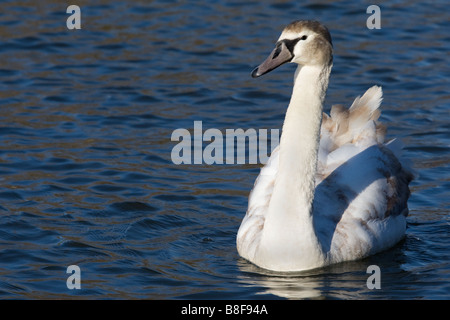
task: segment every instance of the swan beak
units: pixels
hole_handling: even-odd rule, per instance
[[[291,52],[287,47],[284,41],[278,42],[276,47],[265,61],[253,70],[251,76],[255,78],[259,77],[292,60],[293,56]]]

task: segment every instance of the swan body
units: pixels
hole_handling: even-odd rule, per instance
[[[379,107],[382,99],[382,89],[376,86],[369,88],[362,97],[357,97],[349,109],[339,105],[333,106],[329,115],[321,112],[332,64],[332,48],[331,37],[326,27],[315,21],[295,21],[286,27],[279,38],[276,47],[265,61],[253,71],[252,76],[258,77],[287,62],[297,63],[292,96],[286,113],[280,144],[273,152],[267,164],[262,168],[249,197],[248,210],[237,233],[237,250],[242,257],[263,268],[278,271],[298,271],[316,268],[339,262],[363,258],[391,247],[403,238],[406,229],[407,201],[410,193],[408,185],[412,178],[411,173],[398,161],[401,151],[401,145],[395,140],[386,143],[384,139],[385,127],[377,121],[380,115]]]

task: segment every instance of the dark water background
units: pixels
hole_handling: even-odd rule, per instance
[[[66,3],[53,1],[1,1],[0,11],[0,298],[163,299],[167,298],[214,299],[336,298],[341,299],[450,299],[450,168],[449,17],[448,1],[434,1],[427,4],[395,0],[381,6],[381,30],[368,30],[366,9],[372,2],[328,1],[81,1],[82,30],[66,29]],[[247,198],[259,170],[259,165],[173,165],[170,155],[175,143],[169,139],[176,128],[192,130],[194,121],[202,121],[204,128],[280,129],[291,91],[294,66],[288,65],[260,79],[251,79],[250,72],[272,49],[283,26],[295,19],[319,19],[331,29],[335,53],[326,109],[333,103],[349,103],[373,84],[383,85],[384,95],[382,120],[389,125],[388,138],[399,137],[406,144],[405,154],[413,163],[420,176],[411,184],[410,213],[406,238],[393,249],[361,261],[345,263],[300,274],[281,274],[260,270],[239,257],[235,248],[235,235],[247,208]],[[368,290],[366,268],[374,263],[381,268],[381,290]],[[81,268],[81,290],[68,290],[66,267],[76,264]]]

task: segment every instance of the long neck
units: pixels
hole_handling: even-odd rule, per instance
[[[331,70],[331,66],[299,66],[295,75],[293,92],[284,122],[282,136],[280,141],[279,160],[278,170],[265,222],[265,239],[276,247],[283,247],[284,255],[302,254],[302,250],[317,250],[320,256],[320,251],[313,226],[312,205],[314,197],[316,168],[318,153],[320,129],[322,118],[322,106],[328,84],[329,75]],[[288,248],[296,248],[296,253],[290,252]]]
[[[300,67],[296,71],[293,91],[290,103],[286,113],[280,145],[279,167],[271,204],[275,210],[280,205],[287,210],[276,210],[278,215],[280,211],[286,214],[311,216],[315,185],[315,179],[322,113],[322,107],[328,83],[330,68],[312,67],[308,66]],[[293,191],[287,194],[285,190]],[[297,205],[292,207],[293,202]]]

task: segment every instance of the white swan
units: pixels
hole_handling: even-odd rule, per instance
[[[382,89],[376,86],[371,88],[361,97],[356,98],[351,107],[347,109],[340,105],[333,106],[329,116],[321,112],[332,65],[332,44],[331,37],[326,27],[316,21],[295,21],[284,29],[270,56],[252,73],[252,77],[258,77],[287,62],[297,63],[292,96],[286,114],[280,143],[261,172],[250,195],[248,210],[237,233],[237,249],[241,256],[260,267],[276,271],[301,271],[344,261],[360,259],[391,247],[403,238],[406,229],[407,201],[410,193],[408,185],[413,175],[399,163],[398,156],[401,148],[396,141],[384,142],[385,127],[376,121],[380,115],[378,108],[382,99]]]

